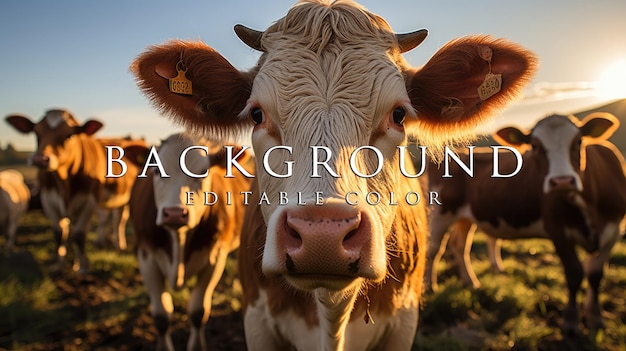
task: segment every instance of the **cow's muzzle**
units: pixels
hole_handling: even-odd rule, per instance
[[[557,176],[549,179],[548,181],[549,191],[563,191],[576,190],[577,186],[575,177],[571,176]]]
[[[275,232],[276,251],[266,248],[266,254],[276,254],[275,259],[266,261],[274,264],[264,265],[265,273],[276,273],[284,275],[289,281],[299,281],[298,285],[306,289],[320,287],[342,286],[341,282],[348,284],[358,278],[379,280],[384,276],[385,264],[373,263],[375,255],[383,255],[382,263],[386,261],[384,250],[376,250],[373,246],[372,227],[367,214],[352,206],[309,206],[288,209],[280,218]]]
[[[31,160],[32,164],[33,165],[40,168],[48,169],[50,165],[50,160],[49,156],[40,154],[36,154],[34,155],[33,155]]]
[[[177,229],[183,226],[188,225],[189,221],[189,213],[186,208],[178,207],[164,207],[161,211],[162,216],[161,225]]]

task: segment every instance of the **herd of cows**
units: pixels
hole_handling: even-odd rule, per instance
[[[494,115],[517,96],[536,70],[537,59],[531,52],[510,41],[484,36],[469,36],[447,43],[421,68],[410,66],[401,56],[425,40],[426,30],[395,35],[385,20],[350,1],[302,1],[263,32],[238,25],[234,31],[244,43],[263,54],[251,71],[238,71],[218,52],[201,42],[171,41],[147,49],[130,65],[139,87],[160,111],[188,129],[191,133],[170,135],[155,149],[140,140],[95,138],[103,123],[91,119],[81,124],[67,110],[49,110],[38,123],[14,114],[5,120],[20,133],[34,133],[38,144],[31,163],[39,168],[37,186],[44,212],[50,220],[57,246],[58,270],[73,243],[78,251],[74,269],[84,274],[89,270],[85,241],[90,218],[97,213],[100,223],[112,222],[119,249],[126,250],[125,229],[129,220],[137,240],[136,254],[157,331],[159,351],[174,349],[168,331],[174,305],[168,289],[180,289],[190,277],[196,277],[187,308],[190,322],[188,350],[207,350],[204,328],[211,312],[211,296],[222,275],[228,254],[237,249],[246,342],[249,350],[410,350],[415,336],[423,293],[437,289],[436,265],[449,237],[462,280],[470,287],[479,285],[468,258],[474,229],[478,228],[489,236],[494,267],[500,268],[498,239],[551,238],[564,269],[570,298],[561,325],[566,334],[579,334],[576,295],[585,276],[589,282],[583,311],[588,329],[603,327],[598,297],[603,270],[614,244],[621,238],[626,210],[626,182],[623,157],[607,139],[620,125],[616,117],[602,112],[582,120],[557,114],[541,120],[530,132],[507,127],[495,133],[496,141],[522,150],[523,168],[512,178],[492,178],[493,154],[471,149],[445,176],[433,161],[426,175],[416,178],[412,160],[399,160],[410,156],[397,152],[411,134],[430,147],[433,159],[441,159],[443,147],[458,140],[467,141],[473,126]],[[0,173],[2,219],[12,246],[19,216],[25,212],[30,193],[19,173],[7,171]],[[439,194],[440,205],[389,201],[389,194],[421,193],[425,187]],[[242,147],[226,148],[237,137],[252,131],[253,154]],[[512,168],[512,153],[498,157],[500,169]],[[120,162],[111,162],[106,150],[121,150]],[[579,260],[575,249],[580,246],[588,253],[584,266]],[[364,194],[377,193],[383,199],[372,206]],[[229,172],[234,161],[247,172]],[[201,203],[202,194],[211,194],[210,205]],[[105,176],[108,171],[118,175],[124,166],[124,177]],[[345,201],[347,192],[355,194],[353,203]],[[246,202],[231,195],[246,192]],[[105,230],[98,230],[98,241],[104,241]],[[164,175],[160,170],[185,169]],[[158,160],[150,152],[158,149]]]

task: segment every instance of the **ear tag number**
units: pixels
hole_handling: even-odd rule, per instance
[[[172,93],[182,94],[187,95],[192,95],[192,83],[185,75],[186,71],[186,67],[182,61],[182,60],[177,63],[176,68],[178,73],[176,77],[169,79],[169,88]]]
[[[478,91],[479,98],[484,101],[501,91],[502,83],[502,79],[501,74],[494,74],[490,72],[486,76],[484,82],[479,86]]]

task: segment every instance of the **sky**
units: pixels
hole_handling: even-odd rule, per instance
[[[202,40],[217,50],[237,68],[247,70],[253,66],[260,55],[241,43],[233,32],[233,26],[239,23],[261,31],[284,15],[295,0],[254,1],[250,0],[204,1],[192,0],[172,1],[122,0],[96,1],[74,0],[37,1],[29,0],[11,0],[0,3],[0,115],[23,114],[38,122],[47,109],[60,107],[69,109],[78,120],[97,119],[106,125],[97,135],[105,137],[122,136],[144,137],[152,144],[180,129],[166,118],[158,114],[138,89],[128,68],[133,59],[148,47],[172,39]],[[487,132],[506,124],[528,127],[536,120],[551,113],[569,113],[600,105],[613,99],[626,96],[626,0],[527,0],[523,1],[453,0],[361,0],[361,4],[386,19],[397,33],[426,28],[430,34],[423,44],[405,55],[408,63],[420,67],[445,43],[457,37],[473,34],[486,34],[510,39],[534,51],[540,58],[539,70],[527,89],[523,99],[514,103],[492,122],[480,129]],[[35,136],[20,134],[3,121],[0,125],[0,147],[10,142],[19,150],[32,150],[35,146]]]

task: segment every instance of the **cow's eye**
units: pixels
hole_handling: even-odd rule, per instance
[[[399,124],[397,125],[402,125],[404,124],[406,112],[404,108],[398,107],[393,110],[392,115],[394,123]]]
[[[262,109],[257,107],[258,108],[253,108],[251,112],[251,117],[256,126],[257,125],[263,122],[264,116]]]

